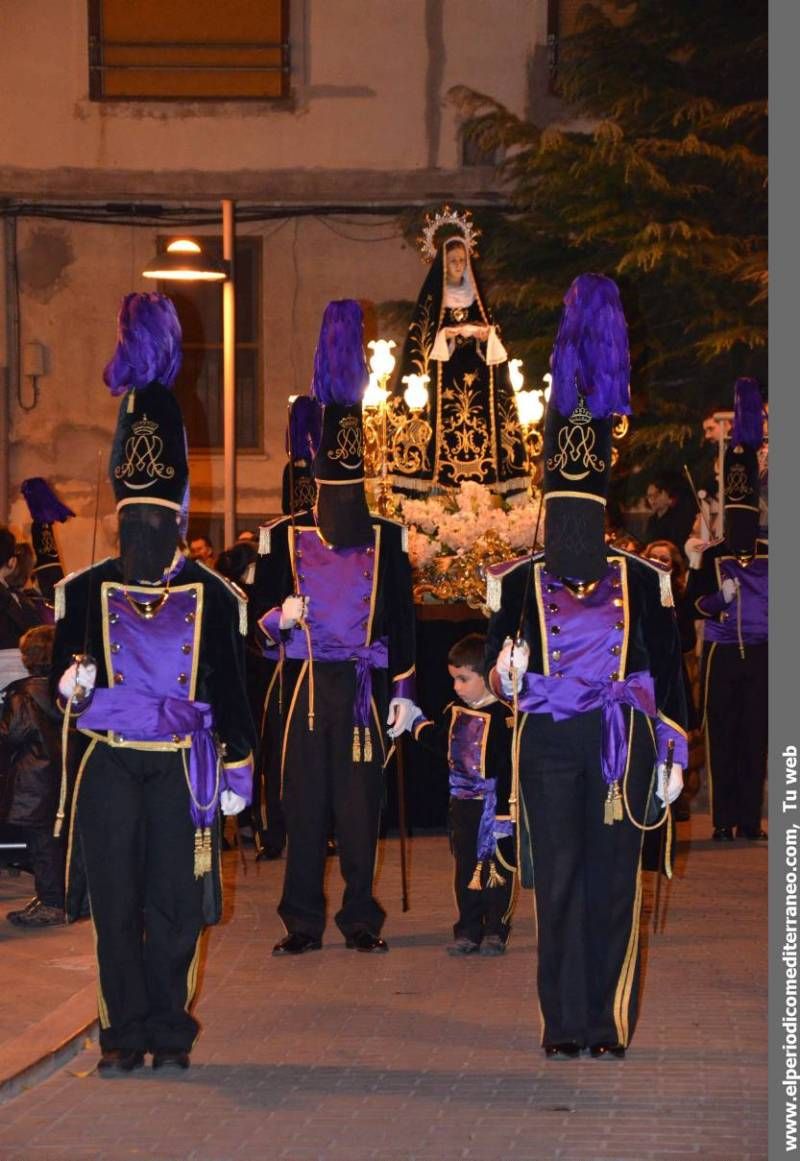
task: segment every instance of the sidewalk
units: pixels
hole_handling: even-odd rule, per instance
[[[274,911],[282,876],[281,863],[249,864],[246,877],[233,854],[226,855],[226,922],[209,933],[197,1013],[204,1026],[188,1074],[153,1074],[149,1068],[125,1078],[100,1079],[94,1071],[95,1045],[0,1108],[0,1155],[4,1161],[108,1161],[145,1157],[168,1161],[225,1161],[236,1158],[300,1161],[449,1161],[458,1157],[488,1161],[655,1161],[691,1156],[710,1161],[762,1161],[766,1156],[766,849],[750,843],[713,844],[708,816],[695,816],[682,830],[677,873],[669,891],[665,933],[651,935],[652,884],[645,875],[645,977],[639,1026],[626,1061],[546,1061],[540,1048],[531,895],[521,893],[512,942],[505,958],[452,961],[443,952],[452,919],[449,854],[445,837],[420,837],[411,842],[411,911],[401,914],[398,842],[384,843],[378,893],[389,913],[385,933],[392,951],[381,957],[347,951],[337,930],[329,928],[323,951],[287,961],[268,955],[283,931]],[[18,957],[20,1012],[57,1012],[92,984],[83,958],[91,953],[91,927],[38,932],[24,955],[16,939],[2,941]],[[338,869],[330,866],[330,898],[339,895]],[[1,986],[16,972],[2,956]],[[9,1013],[4,999],[0,1014],[7,1034]]]

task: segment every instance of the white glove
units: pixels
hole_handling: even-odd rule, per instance
[[[412,723],[419,714],[419,709],[411,699],[396,697],[391,699],[387,718],[388,734],[393,739],[398,737],[411,727]]]
[[[86,699],[95,687],[97,672],[97,666],[92,660],[73,663],[63,674],[59,682],[58,690],[65,702],[76,693],[76,700],[82,701]]]
[[[708,546],[708,542],[699,537],[689,537],[685,543],[684,550],[688,560],[689,568],[698,570],[701,566],[702,556],[704,551]]]
[[[724,578],[720,589],[727,604],[731,602],[736,594],[737,584],[736,580],[732,578]]]
[[[246,807],[247,803],[245,799],[240,795],[228,789],[220,791],[220,807],[223,815],[227,816],[239,814]]]
[[[515,645],[508,636],[496,660],[495,667],[500,681],[503,694],[507,697],[512,696],[515,691],[519,691],[525,674],[527,670],[530,653],[529,645],[523,641]]]
[[[286,598],[283,602],[281,608],[281,615],[279,623],[280,629],[285,630],[292,628],[298,621],[306,615],[308,608],[308,597],[292,595]]]
[[[684,785],[683,774],[683,769],[681,765],[673,763],[670,772],[666,787],[666,802],[671,803],[675,801],[681,793]],[[666,769],[665,763],[659,763],[657,769],[657,779],[655,793],[661,802],[665,802],[664,786]]]

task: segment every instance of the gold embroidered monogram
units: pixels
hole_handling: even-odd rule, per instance
[[[41,527],[40,555],[57,555],[58,551],[53,534],[52,528],[48,523]]]
[[[586,478],[592,471],[602,473],[605,469],[605,461],[597,458],[592,452],[597,438],[592,427],[583,423],[574,423],[569,426],[562,426],[558,432],[558,451],[556,455],[549,457],[546,464],[548,471],[559,471],[564,478],[573,481],[579,481]],[[573,469],[582,467],[581,471],[567,470],[567,466]]]
[[[460,383],[455,382],[452,387],[441,392],[442,420],[440,427],[440,442],[438,460],[441,481],[451,486],[457,485],[463,480],[473,480],[482,481],[492,468],[491,440],[481,404],[479,388],[475,388],[477,373],[467,372]]]
[[[741,464],[732,464],[725,479],[726,501],[735,503],[740,502],[752,494],[753,490],[749,482],[746,467]]]
[[[423,471],[430,471],[430,461],[428,448],[433,435],[433,428],[423,413],[409,412],[402,399],[391,398],[387,403],[387,421],[391,432],[389,449],[390,457],[390,469],[406,474],[413,474]]]
[[[343,418],[339,425],[336,438],[337,448],[327,453],[329,459],[340,463],[341,467],[347,470],[353,471],[362,469],[364,448],[363,441],[363,435],[359,418],[351,415]]]
[[[175,468],[161,462],[160,457],[163,447],[163,440],[156,433],[159,427],[158,423],[148,420],[146,414],[141,419],[132,425],[132,434],[128,438],[125,445],[125,460],[114,469],[115,479],[124,480],[128,488],[135,490],[143,490],[153,486],[158,479],[167,480],[175,476]],[[135,483],[130,479],[135,476],[147,478],[143,482]]]

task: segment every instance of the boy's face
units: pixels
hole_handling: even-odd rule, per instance
[[[467,666],[458,666],[448,665],[448,669],[456,695],[469,705],[474,705],[490,693],[482,674]]]

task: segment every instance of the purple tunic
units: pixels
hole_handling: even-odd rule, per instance
[[[699,598],[698,605],[707,616],[719,616],[719,620],[710,620],[704,623],[704,640],[725,645],[753,645],[766,643],[768,639],[768,557],[756,556],[745,566],[735,556],[721,556],[715,562],[718,582],[720,589],[724,580],[732,579],[738,582],[738,594],[727,604],[721,592]]]

